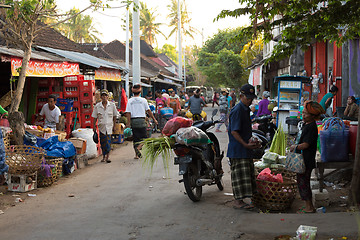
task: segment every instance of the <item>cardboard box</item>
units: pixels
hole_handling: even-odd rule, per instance
[[[86,151],[86,140],[81,138],[76,138],[72,137],[74,138],[70,138],[68,141],[72,142],[75,147],[77,151],[77,154],[84,154]]]
[[[122,123],[116,123],[114,127],[114,131],[113,134],[122,134],[124,133],[125,125]]]
[[[44,132],[36,129],[26,129],[24,130],[38,137],[41,137],[42,138],[44,134]]]

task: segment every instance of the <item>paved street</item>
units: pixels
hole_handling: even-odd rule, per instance
[[[0,239],[67,239],[197,239],[272,239],[276,236],[284,234],[294,236],[299,224],[317,226],[319,239],[338,238],[344,236],[354,240],[358,230],[355,215],[351,213],[301,214],[266,214],[233,209],[228,201],[232,201],[229,168],[225,157],[223,161],[225,172],[224,182],[226,187],[222,193],[214,186],[203,186],[203,198],[199,203],[193,203],[184,193],[184,185],[178,182],[177,166],[170,164],[169,176],[165,176],[161,159],[150,175],[150,170],[142,168],[141,161],[132,159],[134,155],[131,143],[125,143],[111,153],[112,163],[108,164],[93,161],[90,166],[75,172],[69,177],[65,177],[52,187],[36,191],[37,197],[28,198],[22,203],[8,209],[0,217]],[[219,137],[222,149],[226,151],[227,135],[223,126],[223,132],[215,134]],[[211,107],[206,110],[210,114]]]

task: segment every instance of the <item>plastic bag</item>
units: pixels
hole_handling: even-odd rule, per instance
[[[193,124],[193,120],[182,117],[176,117],[168,121],[167,122],[164,127],[162,131],[163,134],[167,136],[171,136],[171,135],[176,133],[178,129],[182,128],[189,127]]]
[[[200,145],[207,144],[211,142],[209,138],[206,134],[205,132],[198,128],[191,126],[192,127],[182,128],[178,129],[178,130],[175,135],[176,142],[180,144],[189,145]]]
[[[267,152],[263,155],[263,159],[265,163],[274,164],[276,163],[279,156],[279,154],[268,151],[269,152]]]
[[[36,146],[37,148],[37,140],[36,136],[32,134],[27,131],[25,131],[24,140],[24,144],[27,145]]]
[[[267,169],[262,170],[259,174],[257,178],[257,179],[266,181],[275,182],[283,183],[283,179],[281,174],[280,173],[275,175],[271,173],[271,172],[270,168],[265,168]]]
[[[299,240],[315,240],[316,238],[317,231],[317,227],[310,226],[300,225],[296,232],[296,239]]]
[[[86,143],[86,148],[85,157],[86,155],[89,159],[97,157],[97,148],[95,143],[93,140],[93,129],[87,128],[80,128],[72,132],[72,134],[74,137],[81,138],[85,139],[87,144]]]
[[[47,150],[47,156],[58,157],[68,158],[76,155],[76,149],[73,144],[73,143],[68,141],[64,142],[59,142],[58,137],[59,136],[53,136],[48,139],[41,144],[40,147],[46,150]]]

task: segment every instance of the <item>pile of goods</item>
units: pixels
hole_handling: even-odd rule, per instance
[[[176,143],[188,146],[199,145],[205,145],[211,142],[206,133],[202,131],[202,130],[192,126],[193,121],[189,119],[181,117],[177,117],[168,121],[164,127],[163,132],[162,132],[166,137],[154,138],[149,138],[142,141],[143,147],[142,145],[143,166],[148,166],[152,170],[157,158],[161,155],[163,162],[165,170],[168,170],[171,152]]]

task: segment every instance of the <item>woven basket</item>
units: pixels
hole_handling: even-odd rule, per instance
[[[257,179],[256,181],[257,185],[257,189],[258,193],[253,196],[252,200],[255,206],[261,210],[276,211],[283,211],[291,207],[296,195],[297,190],[297,186],[296,181],[289,178],[283,177],[284,183],[275,182],[271,182]]]
[[[5,149],[6,149],[10,147],[10,136],[7,132],[6,136],[5,134],[3,138]]]
[[[14,145],[6,149],[6,164],[9,165],[9,173],[14,174],[30,174],[35,172],[40,169],[45,154],[45,150],[41,148],[32,146],[24,145]]]
[[[57,181],[60,176],[62,169],[63,158],[55,158],[51,159],[45,159],[47,165],[54,165],[53,169],[52,167],[51,170],[51,176],[49,177],[47,177],[45,171],[43,167],[38,171],[38,176],[37,183],[38,187],[46,187],[50,186],[55,182]]]

